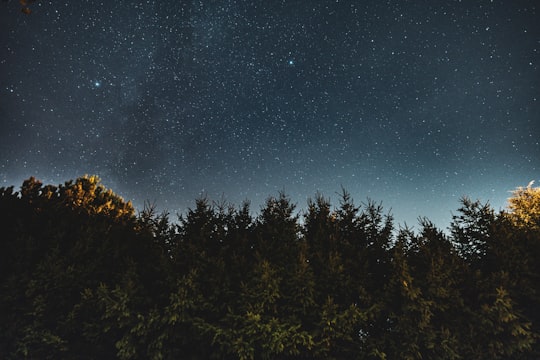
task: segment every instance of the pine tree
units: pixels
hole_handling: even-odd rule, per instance
[[[458,215],[454,215],[451,227],[452,238],[459,253],[462,257],[472,265],[477,266],[486,253],[486,249],[491,228],[494,223],[495,217],[495,213],[488,203],[484,204],[465,197],[462,200],[462,205],[458,210]]]

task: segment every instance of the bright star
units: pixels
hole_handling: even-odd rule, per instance
[[[95,81],[94,83],[94,87],[99,88],[101,86],[101,82],[99,81]]]
[[[288,60],[288,65],[294,65],[294,61],[295,60],[292,59]]]

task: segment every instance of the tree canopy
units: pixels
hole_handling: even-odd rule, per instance
[[[509,200],[508,210],[497,213],[487,204],[464,198],[448,233],[436,228],[429,220],[422,218],[418,232],[405,228],[396,229],[391,216],[373,200],[358,206],[345,190],[335,208],[320,193],[310,200],[302,219],[285,193],[269,198],[258,215],[252,215],[248,202],[239,207],[198,198],[194,207],[172,222],[166,213],[157,214],[151,206],[137,214],[131,204],[103,186],[97,176],[85,176],[61,185],[44,185],[33,177],[23,182],[21,189],[0,188],[0,317],[0,357],[7,359],[96,359],[107,358],[132,359],[469,359],[539,359],[538,335],[540,331],[540,189],[535,187],[517,188]]]

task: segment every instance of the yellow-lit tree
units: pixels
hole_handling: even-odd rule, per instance
[[[90,215],[103,214],[115,219],[134,216],[135,211],[130,201],[125,202],[123,198],[117,195],[111,190],[106,188],[101,184],[101,180],[98,176],[92,175],[85,175],[76,179],[75,182],[69,181],[59,187],[60,198],[66,205],[76,209],[83,210]]]
[[[512,192],[512,196],[508,200],[508,205],[509,211],[508,216],[515,225],[521,228],[525,227],[534,230],[540,230],[540,187],[533,187],[534,181],[531,181],[527,187],[519,187]]]

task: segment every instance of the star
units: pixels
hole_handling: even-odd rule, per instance
[[[274,191],[284,190],[302,210],[306,199],[319,192],[333,200],[342,185],[360,203],[367,195],[391,209],[397,223],[415,224],[420,215],[446,227],[457,204],[456,195],[487,200],[497,209],[505,206],[508,191],[537,177],[540,161],[538,136],[540,50],[537,43],[540,33],[532,15],[538,12],[532,2],[487,2],[481,8],[468,1],[456,8],[449,2],[431,2],[429,18],[423,19],[424,5],[412,2],[390,17],[385,8],[367,2],[362,12],[337,2],[314,1],[310,11],[299,11],[299,2],[281,2],[262,11],[249,2],[234,0],[223,2],[202,1],[192,9],[188,2],[163,2],[148,0],[123,9],[119,18],[113,1],[98,6],[84,0],[59,22],[60,2],[48,2],[43,21],[55,28],[55,42],[65,45],[52,53],[48,48],[50,33],[41,29],[41,20],[13,22],[9,13],[0,11],[0,30],[7,35],[30,32],[36,36],[30,43],[19,36],[2,37],[2,46],[10,51],[0,52],[0,94],[11,98],[3,102],[0,123],[0,183],[18,184],[30,175],[60,183],[87,173],[99,175],[112,190],[140,204],[149,199],[170,213],[183,212],[205,190],[210,199],[219,199],[223,193],[234,205],[249,199],[255,212]],[[85,31],[89,18],[95,31]],[[450,23],[458,32],[445,31]],[[66,118],[73,124],[65,130]]]

